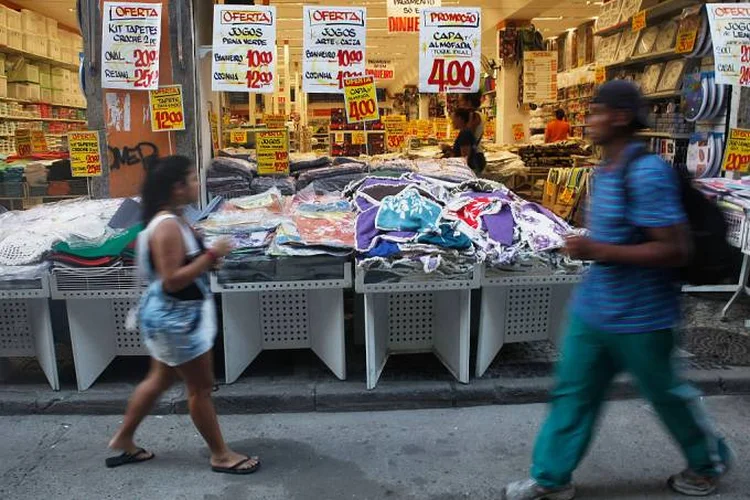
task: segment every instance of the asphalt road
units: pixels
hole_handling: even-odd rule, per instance
[[[273,414],[228,416],[221,419],[227,439],[239,450],[262,456],[263,468],[254,476],[238,477],[215,474],[209,470],[207,450],[186,416],[149,417],[139,433],[140,443],[158,454],[155,460],[108,471],[102,462],[108,454],[104,445],[121,418],[101,416],[37,416],[0,418],[0,499],[244,499],[283,500],[391,499],[420,500],[497,499],[504,482],[525,477],[534,436],[545,411],[544,404],[451,409],[356,413]],[[683,468],[683,461],[646,404],[637,400],[610,404],[592,451],[576,475],[581,499],[679,499],[665,488],[665,477]],[[738,458],[734,471],[727,477],[718,499],[750,499],[750,479],[745,464],[750,452],[750,397],[718,397],[705,400],[715,420],[732,445]]]

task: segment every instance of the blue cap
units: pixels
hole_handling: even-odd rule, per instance
[[[636,85],[630,81],[626,80],[612,80],[605,83],[599,87],[591,103],[606,105],[609,109],[632,111],[633,119],[632,125],[639,129],[649,128],[649,124],[647,107],[642,94]]]

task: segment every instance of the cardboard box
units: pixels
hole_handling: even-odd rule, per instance
[[[54,104],[63,104],[65,100],[65,92],[61,90],[56,89],[52,89],[52,98],[51,102]]]
[[[45,87],[41,87],[41,101],[47,103],[51,103],[53,100],[53,89]]]
[[[6,57],[5,53],[0,53],[0,76],[6,76]]]
[[[8,8],[6,10],[6,25],[9,30],[22,31],[21,16],[21,12]]]
[[[48,43],[48,48],[47,57],[56,61],[60,61],[60,47],[59,43]]]
[[[4,76],[0,76],[0,97],[7,97],[8,95],[8,85],[7,78]]]
[[[28,89],[28,95],[29,95],[28,99],[32,101],[39,101],[41,98],[41,86],[37,83],[27,83]]]
[[[68,80],[64,79],[62,76],[53,74],[51,77],[51,83],[50,87],[56,90],[67,91],[68,87]]]
[[[28,84],[24,83],[7,83],[7,93],[10,98],[25,100],[29,100],[29,89]]]
[[[13,30],[9,28],[8,31],[8,41],[7,45],[12,48],[19,50],[23,50],[23,36],[20,30]]]
[[[37,35],[42,33],[46,33],[46,25],[44,16],[34,11],[27,9],[21,9],[21,27],[22,31],[32,33]]]
[[[49,18],[45,18],[46,30],[46,35],[50,38],[58,39],[58,24],[56,20]]]
[[[52,83],[51,74],[47,72],[48,73],[41,72],[40,70],[39,77],[39,82],[42,87],[50,88],[51,90],[52,86]]]
[[[9,82],[29,82],[38,84],[40,79],[39,68],[34,64],[23,58],[15,58],[8,61],[8,78]]]
[[[6,27],[4,26],[0,26],[0,45],[8,45],[8,31]]]
[[[7,28],[7,12],[8,8],[3,5],[0,5],[0,26],[4,28]]]

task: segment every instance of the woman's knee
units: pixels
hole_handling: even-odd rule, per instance
[[[187,395],[189,399],[209,399],[211,396],[214,387],[210,384],[187,384]]]

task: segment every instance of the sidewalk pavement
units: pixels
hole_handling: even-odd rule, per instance
[[[357,411],[456,407],[498,404],[519,404],[545,401],[552,382],[553,367],[559,353],[547,342],[507,344],[485,375],[464,385],[457,382],[433,355],[394,356],[388,361],[376,390],[366,391],[363,346],[349,342],[348,375],[346,382],[337,380],[310,351],[265,351],[235,384],[219,384],[215,393],[217,407],[224,414],[329,411]],[[121,414],[128,397],[147,370],[147,358],[120,357],[116,359],[97,382],[87,391],[79,392],[75,389],[74,369],[69,351],[62,345],[58,350],[63,391],[51,391],[34,360],[26,360],[15,364],[9,380],[0,384],[0,415],[31,414]],[[750,318],[750,300],[740,302],[731,312],[728,323],[716,321],[725,299],[724,295],[686,299],[686,325],[682,349],[678,351],[677,362],[684,368],[685,376],[708,395],[750,394],[750,340],[744,327],[744,318]],[[157,414],[183,414],[188,412],[184,390],[178,385],[168,392],[153,411]],[[618,379],[610,397],[616,399],[633,398],[637,393],[626,375]],[[217,362],[217,381],[223,380],[220,358]]]
[[[260,456],[263,466],[257,473],[249,477],[220,475],[209,471],[207,449],[186,415],[148,417],[139,430],[137,442],[155,453],[155,460],[108,470],[102,462],[110,454],[105,445],[122,418],[118,416],[58,416],[0,417],[0,499],[54,498],[62,500],[91,498],[257,500],[496,500],[506,482],[527,477],[533,440],[547,409],[543,404],[380,412],[278,414],[221,416],[222,431],[230,445],[241,452]],[[685,467],[683,459],[648,405],[640,401],[615,402],[605,409],[597,438],[575,476],[580,500],[662,500],[683,498],[668,491],[665,479]],[[709,412],[737,455],[737,465],[722,483],[717,498],[728,500],[748,499],[750,480],[743,463],[750,453],[747,424],[750,413],[750,397],[721,397],[704,399]]]

